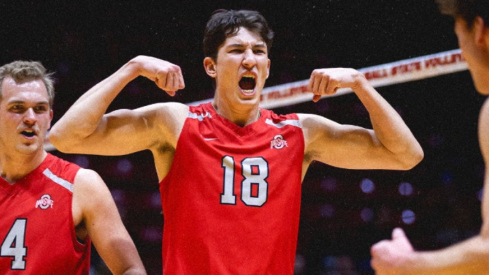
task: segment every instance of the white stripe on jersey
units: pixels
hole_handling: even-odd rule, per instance
[[[302,128],[302,125],[299,120],[288,120],[280,121],[279,123],[275,123],[270,119],[266,119],[265,123],[266,123],[272,126],[279,128],[281,128],[287,125],[296,126],[294,127]]]
[[[47,168],[43,172],[44,175],[56,183],[67,189],[71,192],[73,192],[74,186],[73,184],[55,175]]]
[[[188,117],[194,119],[199,119],[197,120],[201,121],[205,118],[207,117],[212,118],[211,114],[208,112],[204,113],[206,114],[201,114],[199,115],[196,113],[189,112],[188,115]]]

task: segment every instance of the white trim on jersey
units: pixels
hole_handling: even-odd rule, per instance
[[[43,174],[54,182],[69,190],[71,192],[73,192],[74,186],[73,184],[55,175],[47,168],[43,171]]]
[[[294,127],[302,128],[302,125],[299,120],[285,120],[278,123],[274,123],[272,120],[267,118],[265,122],[266,123],[272,126],[279,128],[281,128],[287,125],[296,126]]]
[[[200,121],[204,121],[202,120],[207,117],[212,118],[212,115],[208,112],[207,112],[204,114],[202,114],[198,115],[197,113],[189,112],[188,114],[188,118],[197,119]]]

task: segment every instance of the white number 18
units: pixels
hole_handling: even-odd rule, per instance
[[[243,180],[241,182],[241,200],[245,205],[259,207],[264,205],[268,198],[268,184],[267,180],[269,171],[267,161],[261,157],[244,158],[241,163]],[[223,183],[223,191],[221,195],[221,204],[227,204],[236,205],[236,197],[234,189],[235,162],[233,157],[229,156],[225,156],[222,160],[222,166],[224,170]],[[257,186],[255,194],[253,194],[253,186]]]

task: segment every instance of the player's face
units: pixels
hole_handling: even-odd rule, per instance
[[[485,48],[483,44],[479,44],[481,32],[478,35],[478,28],[487,28],[483,23],[477,22],[469,29],[465,20],[461,18],[457,18],[455,21],[455,31],[462,54],[467,63],[476,88],[481,94],[489,94],[489,53],[487,48]],[[476,23],[479,23],[476,28]]]
[[[0,151],[5,152],[15,151],[15,152],[28,154],[38,152],[43,150],[43,143],[50,125],[52,119],[53,113],[49,105],[47,90],[42,80],[35,80],[18,83],[10,77],[6,77],[2,84],[2,98],[0,101]]]
[[[270,63],[267,46],[258,34],[251,32],[245,28],[240,28],[236,35],[228,37],[218,51],[217,59],[214,64],[216,84],[216,94],[220,97],[221,101],[225,99],[229,103],[236,102],[258,104],[261,92],[269,75]]]

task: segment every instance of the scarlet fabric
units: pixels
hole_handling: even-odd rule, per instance
[[[302,164],[304,152],[304,139],[300,122],[295,114],[280,116],[261,108],[259,120],[244,127],[240,127],[221,116],[215,111],[211,103],[191,107],[179,139],[171,168],[168,174],[160,183],[160,189],[164,215],[163,250],[163,274],[293,274],[298,231],[300,209]]]
[[[80,167],[49,154],[40,166],[19,181],[12,185],[0,178],[0,241],[1,245],[0,256],[0,274],[89,274],[90,256],[90,239],[83,240],[83,244],[78,241],[76,237],[72,213],[73,184],[75,176]]]

